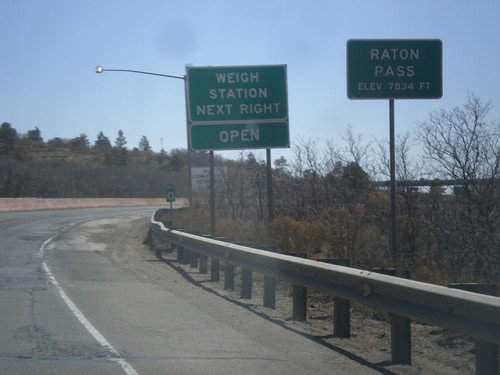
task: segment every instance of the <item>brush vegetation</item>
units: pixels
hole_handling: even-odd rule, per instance
[[[350,258],[354,267],[367,269],[392,266],[410,269],[415,279],[441,284],[453,282],[500,282],[500,123],[487,119],[492,103],[484,103],[471,93],[463,106],[431,113],[428,120],[416,125],[415,134],[398,136],[396,144],[397,214],[397,255],[391,253],[391,227],[389,189],[386,182],[389,178],[388,141],[364,138],[347,129],[343,135],[343,147],[327,140],[325,146],[313,139],[298,139],[292,144],[293,159],[277,158],[271,167],[272,181],[267,181],[267,163],[250,152],[241,152],[231,160],[215,155],[215,176],[216,235],[261,246],[272,247],[281,252],[302,253],[311,258]],[[38,127],[22,136],[8,122],[0,126],[0,197],[164,197],[167,182],[176,184],[176,197],[188,197],[187,150],[153,153],[145,136],[136,148],[127,150],[124,132],[119,132],[113,145],[101,131],[92,146],[84,134],[70,140],[54,139],[44,142]],[[196,186],[190,208],[177,212],[163,212],[163,220],[175,222],[175,226],[210,234],[208,187],[202,184]],[[192,166],[209,166],[207,153],[191,153]],[[268,182],[272,182],[272,213],[267,191]]]

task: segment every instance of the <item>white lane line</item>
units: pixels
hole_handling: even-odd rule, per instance
[[[127,375],[140,375],[125,359],[121,358],[119,353],[109,342],[90,322],[67,295],[53,275],[43,258],[45,247],[52,241],[55,235],[47,240],[40,246],[38,254],[40,260],[42,260],[41,266],[46,275],[70,310],[91,335],[102,347],[116,356],[118,358],[110,358],[110,360],[119,364]]]

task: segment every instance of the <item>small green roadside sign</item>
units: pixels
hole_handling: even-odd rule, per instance
[[[166,198],[167,202],[175,202],[176,199],[175,184],[167,184],[166,189]]]
[[[348,40],[347,45],[347,96],[351,99],[437,99],[441,98],[443,93],[442,84],[442,41],[435,39],[398,39],[390,40],[376,39],[374,40]]]
[[[256,148],[266,148],[289,147],[288,110],[286,65],[264,65],[259,66],[199,67],[187,67],[187,108],[189,143],[192,150],[222,150]]]

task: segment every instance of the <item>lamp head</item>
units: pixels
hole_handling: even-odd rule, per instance
[[[103,73],[104,69],[102,66],[97,66],[96,69],[96,73],[99,73],[97,74]]]

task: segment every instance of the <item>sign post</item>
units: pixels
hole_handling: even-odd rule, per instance
[[[389,99],[390,139],[391,221],[392,258],[395,264],[398,257],[397,245],[395,151],[394,99],[438,99],[442,97],[442,41],[434,39],[390,40],[348,40],[347,45],[347,95],[349,99]]]

